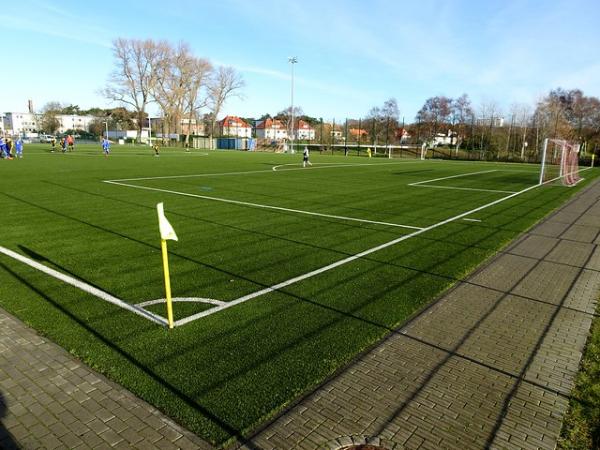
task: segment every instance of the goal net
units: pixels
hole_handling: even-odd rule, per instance
[[[416,159],[421,158],[421,149],[415,146],[407,145],[395,145],[397,146],[387,145],[389,146],[379,148],[378,151],[382,153],[386,157],[390,159]]]
[[[540,179],[540,184],[553,181],[559,181],[566,186],[572,186],[576,184],[580,181],[579,170],[579,158],[580,144],[566,140],[556,139],[546,139],[543,146]]]

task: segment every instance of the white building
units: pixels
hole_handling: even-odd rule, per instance
[[[85,115],[75,115],[61,114],[56,116],[59,123],[58,133],[64,133],[68,130],[80,130],[89,131],[91,123],[95,120],[95,116]]]
[[[3,128],[8,133],[15,135],[22,135],[29,136],[36,133],[42,129],[42,114],[26,112],[8,112],[4,114],[3,123]],[[68,130],[82,130],[89,131],[90,125],[96,117],[85,115],[76,115],[60,114],[55,116],[59,124],[58,133],[64,133]]]
[[[302,140],[315,140],[315,129],[310,126],[310,124],[303,120],[298,120],[295,132],[297,139]]]
[[[256,128],[256,137],[260,139],[264,139],[281,140],[288,138],[288,133],[286,128],[279,120],[275,119],[266,119],[257,123]]]
[[[29,135],[38,131],[40,127],[40,116],[36,114],[27,112],[8,112],[4,114],[3,123],[3,127],[6,132],[13,135]]]
[[[218,123],[221,129],[221,135],[224,136],[246,138],[252,137],[252,127],[247,123],[238,117],[236,116],[226,116],[223,120]]]
[[[494,127],[503,127],[504,125],[504,117],[482,117],[476,119],[476,124],[479,126],[488,126],[492,125]]]

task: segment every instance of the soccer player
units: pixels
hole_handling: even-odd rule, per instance
[[[16,155],[14,155],[18,158],[22,158],[23,156],[23,141],[21,137],[18,137],[15,143]]]
[[[8,159],[12,159],[12,151],[13,143],[10,137],[7,137],[5,141],[6,150],[6,154]]]
[[[10,159],[9,156],[11,155],[7,154],[7,149],[5,141],[3,137],[1,135],[0,137],[0,158],[5,158]]]
[[[55,152],[56,142],[56,138],[53,136],[51,140],[51,148],[52,148],[51,152]]]
[[[156,142],[153,146],[153,149],[155,153],[155,157],[159,157],[160,156],[159,151],[159,146]]]
[[[108,157],[110,152],[110,142],[107,138],[103,138],[102,143],[102,147],[105,157]]]
[[[67,149],[67,139],[63,137],[60,142],[61,148],[63,153],[66,153]]]
[[[307,147],[308,146],[305,146],[303,152],[303,167],[306,167],[307,163],[310,166],[312,166],[311,162],[309,160],[309,151]]]
[[[68,135],[67,138],[67,142],[70,153],[71,152],[74,150],[74,138],[72,135]]]

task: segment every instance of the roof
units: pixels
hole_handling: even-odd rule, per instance
[[[257,129],[278,128],[285,128],[281,122],[282,121],[280,121],[276,119],[271,119],[269,118],[267,119],[259,122],[256,126]]]
[[[233,128],[231,127],[240,128],[251,128],[251,126],[245,122],[245,121],[240,118],[236,116],[226,116],[221,122],[221,126],[225,128]]]
[[[358,135],[360,134],[361,136],[366,135],[368,135],[368,133],[365,129],[351,128],[349,130],[350,135]]]

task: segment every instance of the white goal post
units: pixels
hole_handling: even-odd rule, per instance
[[[541,161],[541,166],[539,184],[546,182],[553,179],[560,179],[563,185],[568,186],[572,186],[576,184],[580,181],[579,172],[579,160],[580,144],[575,142],[559,139],[550,139],[548,138],[544,140]]]

